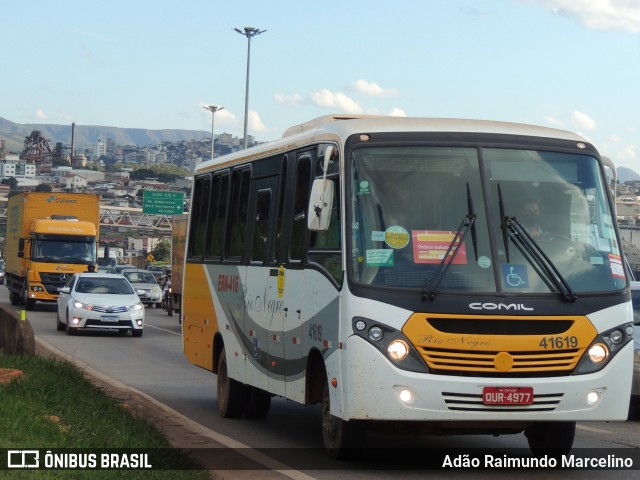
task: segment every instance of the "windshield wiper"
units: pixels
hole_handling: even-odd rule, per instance
[[[529,233],[525,227],[514,217],[505,215],[504,203],[500,183],[497,186],[498,193],[499,209],[501,221],[501,228],[505,252],[506,264],[510,263],[509,243],[510,238],[515,238],[519,240],[526,249],[529,254],[536,260],[539,266],[543,269],[559,291],[563,295],[567,301],[574,302],[577,300],[577,296],[569,284],[559,271],[553,262]],[[515,235],[510,235],[510,231]]]
[[[467,231],[474,225],[476,218],[475,214],[466,213],[453,239],[450,243],[446,252],[438,266],[434,277],[425,283],[422,289],[422,299],[434,300],[438,292],[439,286],[449,267],[454,260],[461,246]],[[432,288],[427,292],[427,287],[432,284]]]
[[[509,240],[508,229],[507,224],[505,220],[507,217],[505,214],[503,198],[500,183],[497,186],[498,193],[499,207],[499,211],[501,222],[501,227],[502,236],[505,252],[506,264],[510,263],[509,244]]]
[[[468,215],[474,218],[470,225],[472,238],[472,243],[474,251],[475,260],[478,261],[477,244],[477,233],[476,229],[475,222],[476,215],[473,207],[473,203],[470,190],[469,183],[466,183],[467,197]]]

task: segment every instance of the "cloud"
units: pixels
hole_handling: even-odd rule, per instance
[[[559,128],[563,128],[565,125],[563,121],[555,117],[551,116],[543,116],[544,120],[548,123],[554,127]]]
[[[393,89],[387,89],[380,87],[377,83],[373,82],[369,82],[362,79],[358,79],[352,86],[353,90],[367,96],[376,97],[389,97],[397,95],[397,90]]]
[[[248,129],[253,132],[262,133],[268,132],[269,130],[263,123],[259,115],[256,111],[249,110],[248,117]]]
[[[325,108],[337,109],[339,111],[343,113],[359,114],[362,113],[363,109],[358,103],[343,93],[341,92],[332,92],[326,88],[321,90],[317,91],[310,94],[310,98],[313,104]]]
[[[635,0],[519,0],[526,3],[536,3],[558,15],[574,20],[588,28],[598,30],[615,30],[624,31],[636,34],[640,32],[640,3]]]
[[[393,107],[389,114],[391,116],[401,117],[405,117],[407,116],[405,111],[402,109],[398,107]]]
[[[571,117],[573,124],[576,128],[590,130],[596,130],[596,125],[595,121],[585,114],[579,111],[574,111],[571,115]]]
[[[36,109],[35,114],[36,118],[39,120],[48,120],[48,117],[46,113],[41,109]]]
[[[632,161],[637,160],[638,157],[635,146],[631,145],[627,145],[622,151],[620,157],[622,161]]]
[[[283,94],[275,94],[274,97],[277,103],[283,106],[288,107],[298,107],[304,105],[305,101],[303,96],[298,94],[287,95]]]

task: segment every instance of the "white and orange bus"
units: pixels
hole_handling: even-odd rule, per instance
[[[289,128],[280,140],[202,163],[195,172],[183,285],[183,347],[189,362],[216,373],[219,413],[225,417],[260,417],[268,414],[272,395],[307,404],[321,403],[323,443],[329,456],[342,457],[361,443],[366,428],[410,426],[413,432],[507,434],[524,432],[533,452],[571,450],[577,420],[625,420],[630,396],[633,347],[632,309],[613,206],[599,153],[586,139],[568,132],[536,126],[488,121],[333,115]]]

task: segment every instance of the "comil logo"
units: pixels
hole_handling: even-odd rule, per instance
[[[511,303],[513,304],[495,303],[483,303],[477,302],[469,304],[469,309],[480,310],[503,310],[510,311],[508,310],[521,311],[533,311],[534,309],[526,306],[523,304]]]
[[[39,468],[40,464],[39,458],[41,453],[37,450],[7,450],[7,468],[18,468],[22,469],[29,468]]]

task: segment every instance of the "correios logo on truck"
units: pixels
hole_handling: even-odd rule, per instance
[[[75,199],[60,198],[55,196],[51,196],[46,199],[47,203],[64,203],[73,204],[77,203],[77,200]]]

